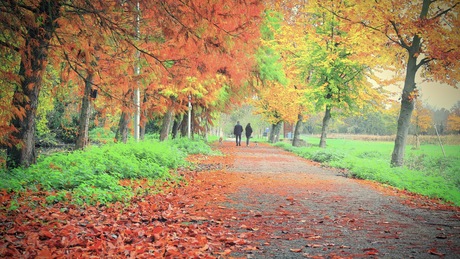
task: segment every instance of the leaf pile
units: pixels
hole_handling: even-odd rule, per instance
[[[0,257],[15,258],[92,257],[90,256],[109,257],[153,258],[179,256],[193,258],[213,258],[231,253],[231,251],[247,244],[246,240],[231,230],[231,226],[223,223],[231,220],[231,210],[217,205],[219,200],[223,200],[224,189],[229,187],[223,185],[223,171],[205,172],[182,172],[188,180],[188,184],[178,183],[165,184],[163,192],[158,194],[135,197],[128,206],[118,202],[108,206],[103,205],[89,206],[85,208],[70,204],[60,203],[50,206],[45,202],[46,193],[30,193],[16,199],[20,205],[15,211],[7,210],[6,206],[13,198],[11,194],[4,191],[1,196],[2,207],[0,217]],[[217,157],[221,162],[230,158]],[[146,186],[137,186],[137,188],[150,188]],[[136,183],[143,185],[142,181]]]

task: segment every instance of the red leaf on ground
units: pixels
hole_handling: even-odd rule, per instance
[[[364,251],[366,255],[378,255],[379,253],[379,251],[377,249],[373,248],[366,248],[362,250]]]
[[[437,251],[437,248],[433,248],[429,250],[428,249],[428,253],[434,255],[441,256],[445,256],[445,254]]]
[[[43,247],[43,249],[39,251],[36,257],[34,258],[39,259],[43,259],[52,258],[52,251],[47,247]]]
[[[54,235],[54,234],[47,230],[41,230],[39,233],[39,238],[43,240],[44,239],[50,239],[55,236]]]

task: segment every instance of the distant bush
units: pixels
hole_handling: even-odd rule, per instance
[[[204,143],[204,140],[200,139],[195,140],[191,140],[184,138],[175,138],[177,139],[170,140],[171,144],[180,150],[184,151],[188,154],[208,154],[206,155],[212,154],[216,152],[211,149],[210,146]]]

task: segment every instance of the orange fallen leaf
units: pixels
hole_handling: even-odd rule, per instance
[[[433,248],[429,250],[428,249],[428,253],[434,255],[441,256],[445,256],[445,254],[440,252],[438,252],[436,248]]]
[[[377,249],[373,248],[366,248],[362,250],[367,254],[365,255],[378,255],[379,253]]]

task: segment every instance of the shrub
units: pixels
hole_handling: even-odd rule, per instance
[[[312,155],[312,160],[323,163],[327,163],[332,161],[336,161],[340,160],[344,158],[344,154],[340,153],[340,152],[323,149],[325,150],[320,150],[316,152]]]
[[[185,157],[189,154],[203,153],[210,154],[214,151],[201,140],[180,139],[172,141],[161,142],[154,140],[138,142],[130,142],[126,144],[109,144],[101,146],[91,146],[83,151],[79,150],[72,152],[62,152],[40,157],[37,163],[26,169],[18,168],[10,171],[0,170],[0,176],[3,181],[0,182],[0,189],[19,192],[29,189],[40,189],[48,191],[51,195],[47,198],[47,202],[60,202],[64,200],[69,200],[80,205],[84,204],[109,203],[117,201],[125,201],[133,197],[133,191],[128,187],[120,185],[120,179],[173,179],[171,172],[182,166],[186,166]]]

